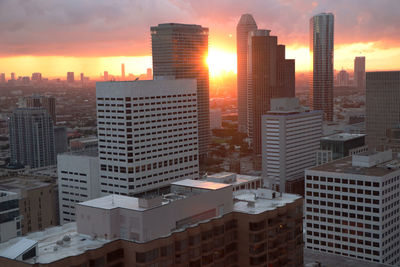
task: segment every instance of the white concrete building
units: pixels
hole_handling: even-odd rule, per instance
[[[171,182],[184,179],[199,179],[198,148],[197,88],[195,79],[187,79],[171,80],[166,78],[158,80],[127,82],[99,82],[96,86],[100,171],[101,195],[112,194],[131,195],[168,186]]]
[[[275,184],[278,184],[281,192],[287,192],[286,182],[304,178],[304,169],[315,165],[315,153],[319,149],[320,139],[322,135],[322,111],[310,111],[300,106],[298,98],[276,98],[271,100],[271,111],[262,117],[262,170],[263,176],[266,180],[266,185],[273,188]],[[294,192],[289,189],[288,192]]]
[[[218,129],[222,128],[222,114],[221,109],[211,109],[210,112],[210,128],[213,129]]]
[[[61,225],[75,220],[75,215],[76,213],[75,208],[76,204],[85,201],[96,198],[100,196],[100,187],[99,162],[97,150],[84,150],[77,152],[66,153],[58,155],[57,165],[58,169],[59,206],[60,220]]]
[[[373,154],[366,153],[347,157],[318,166],[306,170],[305,223],[306,236],[305,241],[305,246],[310,249],[342,255],[379,263],[399,266],[400,260],[399,248],[400,242],[400,214],[399,210],[400,196],[400,160],[392,158],[392,151],[386,151]]]
[[[19,207],[19,194],[13,192],[5,191],[0,191],[0,243],[1,243],[21,235],[22,231],[21,226],[21,219]]]

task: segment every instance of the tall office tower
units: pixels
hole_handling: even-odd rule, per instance
[[[41,81],[42,79],[42,74],[40,73],[32,73],[32,75],[31,80],[34,81]]]
[[[147,80],[152,80],[153,78],[152,68],[147,68]]]
[[[208,53],[208,29],[198,25],[194,25],[169,23],[151,27],[152,45],[153,75],[155,79],[162,79],[162,77],[170,76],[176,79],[189,78],[193,78],[197,79],[198,123],[199,147],[199,157],[207,157],[210,140],[209,95],[209,70],[206,61]]]
[[[334,56],[334,17],[332,13],[322,13],[317,15],[316,15],[310,19],[310,54],[313,71],[313,75],[310,84],[309,105],[314,110],[324,110],[324,120],[333,121],[333,84],[334,76],[333,78]]]
[[[0,73],[0,83],[5,83],[6,82],[5,73]]]
[[[84,80],[84,73],[80,73],[80,80],[83,84]]]
[[[59,202],[60,224],[62,225],[69,222],[75,221],[76,217],[75,207],[77,203],[100,197],[99,161],[97,149],[98,148],[83,150],[61,154],[57,155],[57,164],[59,196]]]
[[[274,97],[284,97],[288,95],[294,95],[294,87],[285,88],[285,80],[290,81],[286,84],[294,84],[294,61],[288,62],[289,69],[286,73],[285,67],[286,63],[285,56],[285,49],[283,45],[278,45],[276,36],[271,36],[269,30],[256,30],[249,33],[248,64],[248,77],[249,81],[248,94],[248,112],[247,114],[248,134],[252,141],[253,154],[257,155],[261,154],[261,117],[270,110],[270,99]]]
[[[74,83],[75,79],[74,81],[74,72],[67,72],[67,82],[70,83]]]
[[[11,75],[11,80],[17,80],[15,78],[16,76],[14,72],[12,72]]]
[[[392,158],[391,150],[374,154],[368,153],[348,157],[315,167],[306,170],[305,223],[306,236],[305,241],[306,248],[361,259],[367,261],[397,266],[400,261],[400,255],[398,251],[398,246],[400,231],[399,210],[400,160]]]
[[[237,103],[238,111],[238,130],[243,133],[247,133],[247,83],[248,79],[247,75],[248,51],[248,36],[251,31],[257,30],[257,25],[254,19],[251,14],[243,14],[240,19],[238,24],[236,28],[237,60],[237,97],[238,105]]]
[[[348,86],[349,84],[349,76],[348,72],[342,69],[337,75],[337,85],[340,86]]]
[[[279,97],[284,97],[291,98],[295,97],[295,59],[285,59],[285,45],[278,45],[277,50],[277,88],[278,86],[277,92]]]
[[[104,71],[104,81],[108,81],[109,79],[108,71]]]
[[[263,178],[272,185],[279,185],[279,192],[289,192],[304,195],[304,170],[315,165],[315,155],[320,145],[320,139],[322,135],[322,119],[323,115],[322,111],[311,111],[300,106],[298,98],[273,98],[271,101],[271,109],[267,114],[262,116],[262,168]]]
[[[8,121],[10,134],[11,163],[17,165],[28,165],[32,168],[54,165],[56,161],[53,124],[50,116],[44,108],[16,108],[13,112]]]
[[[365,91],[366,81],[365,62],[365,57],[355,57],[354,62],[354,86],[361,90]]]
[[[169,80],[160,80],[124,82],[101,82],[96,85],[99,149],[101,191],[103,195],[112,193],[130,195],[168,186],[171,182],[187,178],[194,179],[199,179],[198,152],[198,124],[196,79],[189,79]]]
[[[399,118],[400,110],[400,71],[390,71],[386,72],[366,72],[366,79],[366,141],[369,149],[375,149],[382,150],[386,139],[386,132],[388,129],[395,128],[400,124],[400,116]]]
[[[121,80],[124,81],[125,79],[125,66],[123,62],[121,65]]]
[[[52,119],[54,126],[56,123],[56,110],[55,99],[54,97],[50,97],[37,95],[33,94],[35,95],[29,96],[24,98],[25,102],[25,107],[30,108],[37,107],[41,107],[45,108],[50,115]]]

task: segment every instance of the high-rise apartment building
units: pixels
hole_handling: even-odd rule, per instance
[[[56,162],[54,134],[53,123],[51,118],[47,111],[43,108],[16,108],[13,112],[8,121],[10,137],[11,163],[17,165],[28,165],[32,168],[54,165]]]
[[[35,95],[29,96],[24,98],[25,103],[25,107],[30,108],[37,107],[41,107],[45,108],[50,115],[52,119],[54,126],[56,123],[56,109],[55,98],[46,96],[37,95],[33,94]]]
[[[238,129],[240,132],[247,133],[247,86],[248,78],[247,74],[248,52],[248,40],[249,32],[257,30],[257,25],[252,15],[250,14],[243,14],[240,19],[238,24],[236,28],[237,60],[237,97],[238,105],[237,103],[238,111]]]
[[[383,148],[386,143],[386,132],[388,129],[395,128],[400,124],[400,75],[400,71],[389,71],[385,72],[367,72],[366,77],[366,142],[370,150],[373,149],[383,150]]]
[[[74,81],[74,72],[67,72],[67,82],[70,83],[74,83],[75,79]]]
[[[354,86],[363,91],[366,89],[366,80],[365,61],[365,57],[355,57],[354,62]]]
[[[206,61],[208,54],[208,29],[198,25],[194,25],[171,23],[166,24],[160,24],[157,26],[151,27],[152,47],[153,73],[154,79],[161,79],[168,76],[177,79],[189,78],[197,80],[197,97],[199,149],[199,156],[203,157],[207,156],[210,139],[209,94],[209,70]]]
[[[298,98],[273,98],[271,101],[271,109],[267,114],[262,116],[262,164],[263,178],[270,183],[270,186],[279,185],[279,192],[288,192],[302,194],[304,193],[304,170],[315,165],[315,153],[319,149],[320,139],[322,135],[322,111],[311,111],[300,106]]]
[[[310,107],[314,110],[324,110],[324,120],[333,121],[333,87],[334,73],[333,75],[334,67],[334,15],[331,13],[322,13],[312,17],[310,20],[310,49],[311,65],[313,69],[313,74],[310,83]]]
[[[59,190],[59,202],[60,224],[62,225],[69,222],[75,221],[76,217],[76,212],[75,207],[77,203],[93,199],[100,196],[100,187],[99,162],[97,149],[90,149],[86,150],[83,150],[67,153],[57,155],[58,186]]]
[[[294,96],[294,87],[285,88],[286,85],[294,84],[294,61],[286,62],[285,55],[285,45],[278,45],[276,36],[271,36],[269,30],[256,30],[249,33],[248,66],[248,77],[249,81],[248,94],[248,121],[248,134],[252,141],[253,153],[257,155],[261,154],[261,134],[262,128],[261,117],[270,110],[270,100],[274,97],[279,97]],[[287,65],[288,71],[285,70],[285,65]]]
[[[5,73],[0,73],[0,83],[5,83],[6,82]]]
[[[306,170],[305,223],[306,236],[305,241],[305,246],[310,249],[359,259],[373,262],[397,266],[400,261],[400,255],[398,251],[400,231],[399,211],[400,193],[400,160],[392,158],[392,150],[378,153],[366,153],[334,161]]]
[[[167,186],[172,182],[183,179],[199,179],[198,152],[198,141],[197,88],[195,79],[187,79],[169,80],[160,80],[125,82],[101,82],[96,84],[98,135],[101,191],[103,195],[113,193],[127,195],[131,195]]]

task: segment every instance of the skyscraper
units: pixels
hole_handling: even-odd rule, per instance
[[[104,71],[104,81],[108,81],[109,80],[108,71]]]
[[[152,68],[147,68],[147,78],[146,76],[147,80],[152,80],[153,79]]]
[[[0,73],[0,83],[5,83],[6,82],[5,73]]]
[[[39,107],[40,108],[19,108],[15,109],[9,119],[10,142],[11,158],[11,163],[13,164],[28,165],[33,168],[41,167],[55,164],[56,162],[53,122],[47,111],[43,108]]]
[[[121,65],[121,80],[123,80],[124,82],[125,78],[125,66],[123,62]]]
[[[389,129],[398,127],[400,124],[400,75],[400,71],[389,71],[385,72],[367,72],[366,76],[366,142],[369,149],[375,149],[382,150],[386,139],[386,131]]]
[[[67,72],[67,82],[70,83],[74,83],[74,72]]]
[[[360,90],[365,90],[366,81],[365,62],[365,57],[355,57],[354,62],[354,86],[356,87]]]
[[[11,80],[15,80],[16,75],[15,74],[13,71],[11,74]]]
[[[257,155],[261,154],[261,117],[270,110],[270,100],[274,97],[285,97],[294,95],[294,61],[287,62],[288,72],[286,69],[285,49],[284,45],[278,45],[278,37],[270,35],[270,30],[257,30],[249,33],[248,64],[248,70],[247,72],[249,81],[248,86],[248,110],[247,114],[248,134],[252,141],[253,153]]]
[[[41,107],[45,108],[50,115],[52,119],[54,126],[56,123],[56,110],[55,99],[54,97],[50,97],[38,95],[33,94],[35,95],[29,96],[24,98],[25,102],[25,106],[29,108],[36,107]]]
[[[340,86],[348,86],[349,84],[349,76],[348,72],[342,69],[337,75],[337,85]]]
[[[209,96],[209,70],[206,61],[208,53],[208,29],[198,25],[167,23],[152,27],[151,26],[152,46],[153,74],[155,80],[170,77],[177,79],[188,78],[195,78],[197,81],[198,121],[199,147],[199,157],[207,157],[210,140]]]
[[[251,14],[243,14],[240,19],[236,29],[237,57],[237,97],[238,105],[237,103],[238,111],[238,130],[241,132],[246,133],[247,129],[247,83],[248,79],[247,75],[248,51],[248,40],[249,32],[257,30],[257,25],[254,19]]]
[[[333,121],[333,91],[334,43],[334,17],[332,13],[322,13],[317,15],[316,15],[310,19],[310,53],[313,70],[313,75],[310,83],[310,107],[314,110],[324,110],[324,120]]]
[[[98,135],[101,191],[103,195],[113,193],[125,195],[131,195],[168,186],[171,182],[184,179],[199,179],[198,152],[197,90],[195,79],[180,79],[178,80],[164,80],[117,82],[101,82],[96,84]]]

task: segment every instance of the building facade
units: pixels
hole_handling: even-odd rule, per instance
[[[196,79],[197,83],[197,100],[198,120],[199,152],[199,157],[206,157],[208,152],[210,141],[210,125],[209,102],[209,70],[206,61],[208,54],[208,29],[198,25],[194,25],[171,23],[166,24],[160,24],[151,28],[152,48],[153,72],[154,79],[162,79],[166,77],[171,77],[175,79]]]
[[[188,178],[199,179],[198,152],[198,137],[197,88],[195,79],[179,79],[177,80],[161,80],[126,82],[102,82],[96,84],[99,159],[100,165],[100,185],[102,194],[116,194],[131,195],[167,186],[174,181]]]
[[[58,177],[60,225],[64,225],[63,224],[75,221],[76,217],[76,212],[75,208],[76,204],[82,202],[96,198],[100,196],[100,188],[99,161],[97,149],[93,149],[89,150],[84,150],[68,153],[58,155],[57,165]]]
[[[311,65],[313,69],[313,73],[310,86],[310,107],[314,110],[324,110],[324,120],[333,121],[333,84],[334,51],[334,15],[331,13],[322,13],[312,17],[310,20],[310,47]]]
[[[41,107],[45,108],[50,115],[52,119],[54,126],[56,123],[56,106],[55,102],[56,102],[54,97],[43,96],[39,95],[33,95],[24,98],[25,103],[25,107],[29,108],[36,107]]]
[[[263,176],[274,189],[278,184],[280,192],[289,192],[302,194],[304,186],[304,170],[315,165],[315,154],[319,147],[320,139],[322,135],[322,112],[306,110],[300,106],[298,98],[275,98],[271,100],[271,109],[267,114],[262,116],[262,170]]]
[[[10,137],[11,164],[16,165],[28,165],[32,168],[54,165],[56,161],[53,123],[51,117],[44,108],[16,108],[13,112],[8,121]]]
[[[247,86],[248,78],[247,74],[248,54],[248,36],[251,31],[257,30],[257,25],[252,15],[250,14],[243,14],[240,19],[237,25],[236,30],[236,36],[237,58],[237,97],[238,105],[237,103],[238,111],[238,130],[243,133],[247,133]]]
[[[400,230],[398,217],[400,196],[399,191],[400,178],[399,160],[392,157],[391,150],[373,154],[366,153],[345,158],[328,163],[306,170],[305,222],[306,236],[305,246],[313,250],[332,253],[378,263],[393,265],[398,265],[400,260],[398,249]]]
[[[19,196],[17,193],[6,191],[0,191],[0,205],[1,209],[0,214],[0,243],[4,242],[8,240],[16,237],[22,235],[21,224],[21,219],[19,205]]]
[[[354,62],[354,86],[363,91],[365,91],[366,87],[366,80],[365,61],[365,57],[355,57]]]
[[[372,149],[382,150],[386,142],[386,132],[388,129],[395,128],[400,124],[400,119],[398,114],[400,113],[400,71],[390,71],[386,72],[367,72],[366,77],[366,142],[369,148]]]

